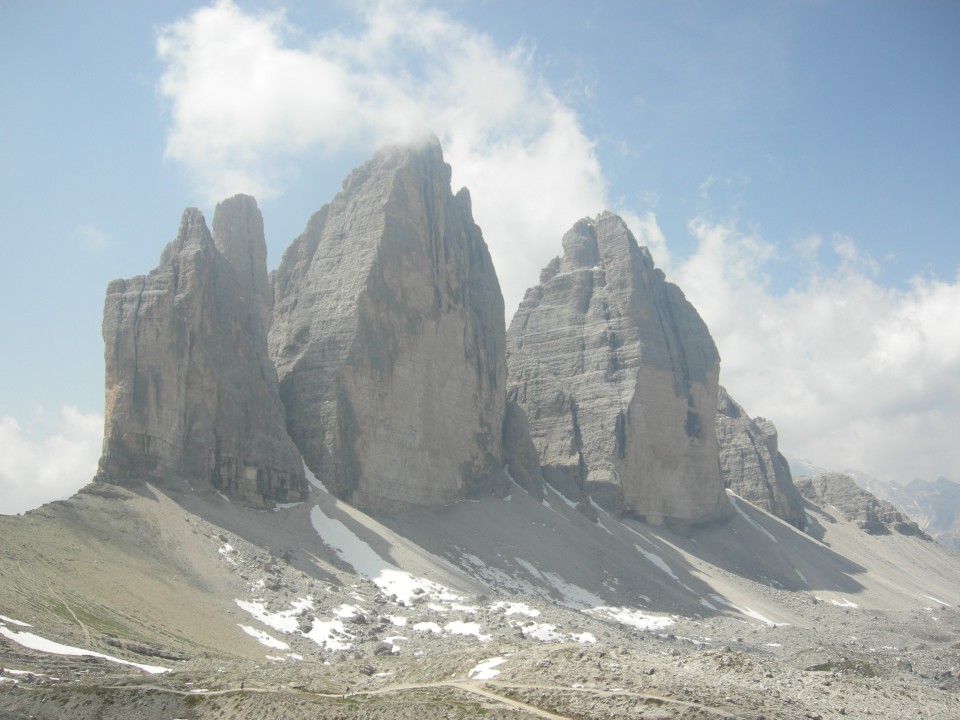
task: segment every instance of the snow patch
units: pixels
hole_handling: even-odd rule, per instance
[[[244,632],[253,637],[259,642],[264,645],[275,649],[286,650],[290,649],[288,644],[277,639],[265,632],[247,625],[237,624]]]
[[[354,636],[347,632],[342,620],[320,621],[315,620],[309,633],[304,636],[326,649],[335,651],[348,649],[352,647]]]
[[[520,627],[525,637],[529,637],[544,642],[562,642],[565,637],[556,631],[556,626],[545,623],[536,623],[532,622]]]
[[[299,616],[302,611],[314,607],[311,598],[306,598],[291,603],[291,609],[277,612],[269,612],[263,602],[256,601],[250,602],[235,599],[236,605],[262,623],[269,627],[284,633],[293,633],[299,631]]]
[[[33,627],[28,623],[21,621],[2,615],[0,615],[0,620],[4,623],[15,625],[22,627]]]
[[[426,593],[437,595],[442,599],[460,599],[447,588],[439,584],[413,575],[395,566],[384,559],[340,521],[326,515],[319,506],[314,506],[311,510],[310,516],[313,527],[324,542],[335,550],[342,559],[354,567],[357,572],[369,578],[388,596],[395,596],[405,604],[409,604],[416,595]]]
[[[480,662],[466,674],[468,678],[479,680],[489,680],[500,674],[500,671],[492,669],[507,661],[507,658],[495,657]]]
[[[347,604],[342,604],[332,612],[337,617],[345,619],[350,619],[365,615],[365,613],[360,607]]]
[[[557,574],[547,571],[541,571],[527,561],[520,558],[514,558],[515,562],[522,567],[535,578],[552,586],[561,596],[561,604],[565,605],[574,609],[583,609],[602,604],[604,600],[587,590],[567,581]]]
[[[475,622],[453,621],[446,624],[443,629],[452,634],[458,635],[475,636],[482,642],[486,642],[491,639],[491,635],[483,635],[481,632],[481,627],[479,623]]]
[[[920,595],[925,598],[932,600],[946,607],[950,607],[950,604],[935,597],[923,594]]]
[[[18,644],[36,651],[65,656],[85,656],[98,657],[114,663],[136,667],[150,674],[159,674],[169,672],[169,668],[136,663],[100,653],[61,644],[47,639],[30,632],[10,630],[5,624],[0,624],[0,634]]]
[[[439,625],[435,622],[420,622],[413,625],[413,630],[419,632],[424,632],[441,633],[442,631]]]
[[[643,630],[652,631],[659,630],[674,625],[676,620],[668,616],[654,615],[643,612],[634,608],[606,606],[600,605],[589,609],[585,611],[592,615],[608,619]]]
[[[857,604],[852,602],[845,598],[842,598],[841,602],[834,599],[830,600],[831,604],[841,607],[852,608],[857,608],[860,606]]]
[[[642,554],[645,558],[659,569],[670,577],[676,582],[680,583],[680,579],[674,572],[670,566],[657,554],[645,550],[639,545],[635,544],[634,546],[636,550]]]
[[[304,504],[303,500],[297,502],[285,503],[281,503],[277,504],[273,507],[273,511],[276,512],[282,510],[290,509]]]

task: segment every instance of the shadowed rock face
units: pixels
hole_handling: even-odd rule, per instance
[[[907,535],[916,536],[926,540],[932,540],[917,524],[900,513],[890,502],[882,500],[857,485],[852,477],[841,473],[824,473],[812,478],[804,477],[797,480],[797,487],[802,496],[818,504],[830,504],[840,511],[846,521],[857,523],[859,528],[872,535],[886,535],[894,531]]]
[[[527,412],[532,440],[540,455],[545,479],[573,497],[587,491],[602,504],[642,516],[654,522],[670,519],[698,521],[716,517],[727,504],[719,467],[714,418],[718,388],[719,356],[705,324],[677,287],[666,282],[645,248],[641,248],[620,217],[606,212],[595,219],[580,220],[563,238],[564,255],[554,260],[541,272],[540,283],[528,291],[508,330],[509,395]]]
[[[208,481],[229,496],[257,506],[302,500],[308,492],[298,451],[287,434],[274,370],[265,345],[270,296],[264,293],[266,251],[259,212],[253,199],[242,195],[220,204],[215,213],[216,238],[212,237],[199,210],[185,210],[177,238],[164,249],[159,265],[148,275],[109,283],[103,319],[106,374],[105,439],[97,477],[102,480],[121,483],[141,479],[161,483],[175,477]]]
[[[444,162],[439,144],[434,138],[423,145],[387,148],[346,178],[341,194],[311,218],[304,232],[288,249],[272,278],[276,302],[269,346],[278,374],[290,432],[311,470],[335,493],[362,508],[387,510],[413,505],[441,505],[475,494],[504,488],[501,455],[506,376],[503,301],[488,250],[473,219],[468,191],[450,194],[450,167]]]
[[[725,485],[740,496],[802,530],[806,523],[803,500],[793,481],[788,463],[778,449],[778,435],[774,424],[762,418],[751,419],[721,386],[716,420],[716,429],[721,469]]]

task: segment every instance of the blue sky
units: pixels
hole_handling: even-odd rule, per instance
[[[706,318],[723,357],[721,380],[749,412],[775,421],[786,453],[834,468],[855,467],[884,479],[960,477],[960,233],[957,229],[960,98],[960,4],[949,0],[774,2],[572,2],[292,2],[7,2],[0,7],[2,127],[0,138],[0,209],[6,222],[0,278],[5,346],[0,395],[0,511],[14,511],[82,485],[94,470],[103,425],[101,307],[108,280],[149,272],[174,234],[183,208],[197,205],[210,217],[215,202],[239,190],[256,194],[264,214],[271,268],[314,211],[332,198],[345,174],[382,143],[433,131],[442,139],[456,187],[467,185],[500,275],[509,315],[576,218],[609,209],[619,212]]]

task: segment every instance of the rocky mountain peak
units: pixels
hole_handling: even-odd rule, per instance
[[[98,474],[99,480],[124,484],[145,479],[164,485],[179,479],[207,481],[226,495],[260,507],[303,498],[308,492],[299,455],[285,431],[275,371],[267,353],[262,297],[250,292],[251,276],[267,271],[248,263],[239,271],[218,247],[200,211],[192,208],[183,213],[177,237],[163,251],[159,265],[148,275],[109,283],[103,318],[106,374],[105,441]],[[237,234],[230,230],[220,233],[220,239]]]
[[[531,437],[540,454],[546,480],[570,495],[592,494],[601,504],[658,521],[666,519],[696,521],[714,517],[727,504],[718,466],[716,436],[711,419],[716,407],[720,357],[704,323],[676,286],[669,284],[619,216],[607,212],[578,221],[563,238],[564,254],[541,271],[541,283],[528,291],[508,330],[509,393],[529,415]]]
[[[361,507],[382,509],[446,503],[505,484],[501,461],[505,382],[503,300],[488,250],[471,215],[468,193],[451,194],[451,173],[435,137],[420,144],[385,148],[348,176],[336,198],[312,217],[303,234],[289,247],[272,279],[276,299],[269,348],[277,367],[291,434],[313,472],[334,492]]]
[[[238,194],[219,203],[215,208],[212,226],[212,239],[217,248],[230,262],[236,271],[244,293],[252,293],[255,304],[260,305],[266,330],[268,326],[273,304],[273,297],[268,275],[266,262],[267,252],[262,215],[254,198],[248,195]]]

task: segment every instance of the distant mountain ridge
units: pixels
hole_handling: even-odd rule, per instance
[[[859,486],[880,500],[890,503],[901,513],[917,524],[919,528],[939,543],[955,550],[960,550],[960,484],[943,477],[933,481],[915,479],[904,485],[895,481],[885,481],[856,470],[847,470],[843,472]],[[796,468],[799,477],[813,477],[830,472],[823,468],[802,460],[794,460],[791,465]]]

